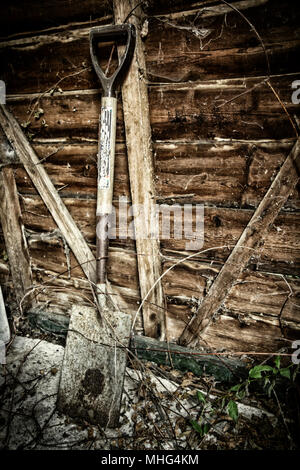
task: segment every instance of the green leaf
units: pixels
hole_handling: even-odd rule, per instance
[[[279,369],[279,371],[280,375],[289,379],[291,379],[291,373],[289,368],[281,368],[283,369]]]
[[[200,434],[201,436],[203,435],[203,431],[202,427],[197,421],[193,420],[190,421],[190,422],[194,430]]]
[[[230,388],[230,391],[237,391],[241,388],[242,384],[238,384]]]
[[[238,408],[236,402],[235,402],[232,400],[230,400],[227,406],[228,413],[231,418],[235,421],[237,421],[238,417]]]
[[[281,360],[280,356],[276,356],[275,360],[274,360],[276,368],[278,369],[280,368],[280,364]]]
[[[240,390],[237,394],[237,398],[239,399],[243,399],[245,397],[246,393],[246,391],[244,390]]]
[[[270,366],[266,365],[256,365],[258,366],[254,366],[249,372],[249,377],[254,378],[261,378],[262,376],[262,372],[269,371],[270,371],[274,372],[274,368]]]
[[[199,391],[197,391],[197,397],[199,401],[200,402],[204,402],[205,404],[206,400],[206,399],[203,393]]]
[[[211,427],[212,426],[208,423],[205,423],[203,426],[203,435],[207,434],[209,430]]]

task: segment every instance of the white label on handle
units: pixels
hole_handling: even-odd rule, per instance
[[[110,185],[110,167],[111,145],[112,121],[112,107],[101,107],[101,120],[100,143],[100,160],[98,170],[99,189],[109,189]]]

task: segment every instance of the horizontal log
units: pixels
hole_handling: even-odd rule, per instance
[[[221,358],[214,355],[205,355],[205,353],[200,354],[191,349],[185,348],[169,342],[163,342],[143,336],[138,335],[134,335],[130,347],[133,352],[139,359],[151,361],[161,365],[166,365],[184,372],[191,372],[198,377],[204,374],[214,376],[216,380],[223,382],[229,382],[236,381],[237,377],[247,377],[247,371],[246,364],[239,359],[227,358]]]
[[[230,8],[225,20],[225,15],[204,17],[200,14],[194,23],[196,12],[175,21],[153,17],[149,17],[148,33],[145,39],[146,68],[148,80],[155,82],[180,82],[237,77],[259,76],[268,73],[264,51],[257,37],[243,18]],[[0,43],[0,63],[6,65],[1,78],[7,83],[7,93],[43,92],[54,87],[59,81],[59,87],[65,90],[99,88],[99,83],[91,65],[89,49],[89,24],[81,28],[72,28],[56,32],[23,38],[17,38]],[[263,39],[268,55],[272,75],[298,71],[299,23],[295,10],[276,1],[270,15],[268,9],[259,5],[251,10],[251,20],[258,30],[263,31]],[[103,47],[99,53],[99,58],[109,55],[110,45],[107,52]],[[277,20],[279,15],[286,17],[284,23]],[[268,27],[264,28],[267,19]]]
[[[47,311],[51,317],[52,312],[63,317],[69,316],[72,306],[75,301],[80,304],[85,305],[91,305],[94,301],[89,284],[86,279],[77,276],[74,269],[71,269],[70,274],[67,270],[58,275],[58,270],[61,270],[60,266],[56,266],[56,271],[52,271],[46,268],[38,267],[39,262],[36,258],[33,270],[33,275],[36,288],[35,293],[38,305],[37,311]],[[112,298],[116,300],[121,310],[134,316],[139,304],[139,294],[137,284],[134,279],[126,283],[131,284],[134,288],[121,287],[116,268],[113,277],[119,284],[110,283]],[[118,266],[116,259],[122,255],[123,263],[130,257],[131,268],[132,272],[136,271],[135,254],[113,248],[110,248],[110,257],[113,261],[113,265]],[[137,320],[135,324],[135,331],[143,333],[142,315],[137,315]],[[122,266],[125,276],[129,269]],[[60,251],[57,259],[64,259]]]
[[[135,334],[130,345],[130,350],[134,356],[141,360],[154,362],[160,365],[169,365],[173,368],[185,372],[191,372],[198,377],[204,374],[213,376],[220,382],[228,383],[232,382],[238,378],[247,376],[247,371],[245,361],[237,359],[223,357],[219,358],[215,355],[195,354],[194,350],[175,345],[175,344],[163,342],[143,336]],[[34,328],[38,328],[44,332],[60,336],[65,337],[67,333],[69,324],[69,317],[40,310],[33,310],[27,314],[30,325]]]
[[[224,309],[236,315],[241,315],[241,318],[248,315],[267,316],[278,318],[282,316],[284,307],[284,314],[287,319],[296,323],[299,321],[298,313],[295,306],[299,304],[300,283],[299,279],[268,273],[245,271],[234,285],[224,303]],[[163,278],[164,288],[167,295],[169,303],[182,308],[185,312],[184,317],[197,308],[212,283],[221,269],[221,265],[195,262],[190,261],[176,267],[172,270]],[[173,263],[167,261],[164,265],[164,271],[168,269]],[[290,301],[286,304],[287,299]]]
[[[299,304],[300,284],[298,279],[272,274],[246,271],[236,283],[227,298],[215,322],[204,338],[210,347],[230,351],[276,351],[279,347],[287,344],[285,337],[293,339],[297,336],[299,329]],[[62,242],[59,248],[44,242],[38,241],[31,243],[29,238],[29,246],[35,279],[38,284],[47,281],[37,298],[39,304],[44,303],[48,310],[57,314],[65,314],[74,301],[85,303],[90,296],[89,287],[85,279],[80,279],[80,271],[71,268],[77,263],[71,254],[70,261],[72,278],[68,278],[68,265]],[[166,311],[168,336],[170,341],[176,341],[221,268],[222,264],[190,261],[179,265],[165,275],[162,280],[167,302]],[[135,252],[111,246],[109,254],[108,275],[111,283],[124,294],[132,312],[137,311],[139,300],[136,258]],[[164,263],[164,272],[173,264],[169,261]],[[53,275],[60,272],[65,273],[53,280]]]
[[[167,201],[175,203],[182,195],[186,203],[190,202],[241,207],[257,206],[267,190],[281,165],[291,149],[295,139],[283,141],[255,142],[239,141],[234,142],[222,141],[174,142],[157,142],[154,147],[155,151],[155,170],[157,195],[160,201]],[[297,189],[286,204],[284,208],[299,209],[299,195]]]
[[[282,73],[291,71],[291,65],[295,60],[299,43],[296,32],[300,25],[296,23],[300,11],[291,11],[288,4],[275,1],[272,6],[259,4],[246,13],[247,17],[261,35],[265,50],[257,36],[244,18],[235,11],[229,8],[226,14],[205,16],[206,11],[204,7],[201,15],[195,11],[175,19],[155,17],[149,18],[148,33],[145,41],[147,54],[147,69],[148,77],[151,81],[170,82],[177,82],[213,78],[245,76],[256,76],[265,74],[269,70],[266,58],[267,53],[271,73]],[[285,24],[278,19],[284,16],[286,20]],[[223,7],[228,8],[224,3]]]
[[[210,81],[198,83],[170,84],[149,87],[150,117],[152,129],[152,139],[157,140],[185,139],[192,140],[219,138],[250,139],[280,139],[295,137],[295,129],[285,111],[272,90],[265,82],[266,77],[241,79]],[[13,96],[8,96],[7,101],[20,123],[24,125],[30,122],[27,129],[35,139],[68,137],[73,139],[80,137],[97,139],[99,111],[100,107],[100,92],[96,90],[77,90],[58,94]],[[286,76],[272,77],[272,86],[291,115],[297,114],[298,108],[291,100],[292,93],[291,84],[294,80],[299,79],[299,73]],[[117,141],[124,141],[124,134],[121,105],[119,103]],[[43,118],[35,119],[33,112],[30,119],[30,109],[38,109],[37,105],[44,111]]]
[[[263,78],[233,79],[201,83],[171,84],[151,86],[149,96],[150,102],[152,133],[154,140],[167,140],[178,139],[195,140],[209,138],[259,139],[277,139],[295,137],[295,129],[278,99]],[[270,82],[291,115],[298,113],[297,105],[293,105],[291,99],[291,83],[300,76],[296,74],[282,77],[273,77]]]
[[[201,346],[213,348],[219,351],[242,351],[246,353],[252,351],[274,354],[281,348],[290,346],[290,340],[285,338],[280,327],[279,320],[271,317],[256,315],[248,315],[244,319],[242,315],[236,316],[230,314],[230,312],[221,310],[218,314],[218,316],[201,338]],[[168,306],[167,321],[167,329],[170,333],[170,341],[177,341],[186,326],[186,316],[184,307],[180,306]],[[173,310],[171,314],[169,312]]]
[[[268,267],[270,271],[296,274],[300,263],[299,248],[299,213],[282,212],[276,219],[266,238],[261,255],[252,257],[251,264],[257,264],[258,269],[263,270]],[[253,210],[240,209],[205,207],[204,216],[204,243],[201,250],[210,250],[199,255],[198,259],[207,259],[222,262],[226,259],[232,248],[236,243],[245,227],[253,214]],[[83,199],[71,198],[63,198],[64,202],[85,238],[91,243],[95,243],[95,200]],[[23,195],[21,202],[24,223],[27,229],[42,231],[48,231],[56,228],[51,218],[47,213],[46,208],[39,197]],[[175,239],[171,232],[171,238],[161,239],[161,246],[164,254],[176,254],[176,252],[186,252],[188,239]],[[133,247],[133,239],[129,238],[122,240],[111,240],[112,245]],[[119,215],[117,209],[117,224]],[[171,229],[173,223],[171,218]]]
[[[61,197],[71,196],[76,197],[96,198],[97,174],[97,159],[98,146],[96,143],[74,144],[71,145],[58,143],[60,144],[40,145],[42,144],[32,145],[35,150],[54,185],[60,192]],[[115,157],[114,198],[117,199],[121,196],[125,196],[130,201],[127,159],[125,145],[123,144],[117,144]],[[32,184],[26,173],[22,167],[15,169],[15,175],[19,190],[22,193],[34,192]]]
[[[268,316],[279,318],[282,314],[282,307],[288,321],[299,322],[297,309],[298,299],[300,291],[300,284],[299,279],[269,273],[246,271],[237,281],[230,292],[224,304],[225,309],[235,314],[246,315],[250,314]],[[184,319],[189,315],[202,299],[222,267],[221,263],[190,261],[182,263],[167,272],[162,279],[164,291],[169,305],[178,306],[184,310]],[[55,246],[52,239],[48,242],[45,236],[43,241],[33,241],[36,236],[32,235],[28,240],[32,263],[37,273],[42,270],[51,271],[50,278],[55,273],[63,273],[59,278],[52,280],[57,287],[66,287],[83,291],[87,294],[90,290],[88,283],[83,280],[79,281],[80,271],[72,268],[77,264],[71,254],[70,260],[71,270],[71,279],[68,279],[68,266],[62,240]],[[118,247],[111,247],[109,253],[108,272],[111,283],[129,290],[128,294],[132,303],[139,301],[136,257],[135,252]],[[165,261],[163,265],[164,272],[168,270],[175,262]],[[50,279],[46,277],[36,277],[38,282]],[[289,302],[285,304],[288,297]]]
[[[256,207],[271,183],[273,178],[292,146],[293,140],[258,142],[236,141],[232,142],[211,140],[194,142],[158,142],[154,144],[155,158],[155,175],[157,196],[160,203],[200,203],[234,207]],[[35,144],[33,147],[54,184],[59,189],[61,197],[71,197],[92,198],[96,197],[96,184],[97,172],[96,165],[97,143],[70,144],[57,143]],[[127,160],[125,146],[120,143],[116,148],[114,197],[116,201],[121,196],[126,196],[130,201]],[[14,172],[19,191],[23,194],[35,192],[27,173],[19,166]],[[300,209],[299,194],[297,189],[285,205],[285,209]]]
[[[202,16],[206,17],[222,15],[231,11],[230,6],[221,2],[221,0],[217,1],[210,0],[190,1],[189,2],[180,0],[151,0],[146,7],[148,13],[152,15],[165,16],[168,18],[181,18],[182,16],[191,15],[192,13],[197,14],[199,9]],[[259,5],[263,6],[268,0],[242,0],[233,2],[236,8],[240,9],[242,11],[246,10],[247,12],[251,9]]]
[[[66,255],[62,241],[60,241],[60,246],[49,245],[48,241],[37,241],[30,244],[30,254],[33,267],[37,270],[44,270],[56,273],[61,277],[74,279],[74,285],[76,288],[76,279],[82,278],[82,273],[77,261],[74,257],[72,253]],[[111,283],[120,287],[130,288],[135,291],[138,300],[138,281],[136,260],[136,256],[133,251],[122,249],[118,247],[110,247],[107,266],[108,278]],[[90,245],[93,252],[95,252],[95,245]]]
[[[24,6],[24,2],[18,0],[14,0],[1,9],[0,24],[2,37],[10,34],[38,30],[76,21],[88,21],[105,16],[110,15],[111,19],[112,11],[109,2],[102,0],[98,1],[92,0],[88,0],[84,2],[77,0],[72,1],[72,5],[68,0],[52,0],[46,3],[35,0],[30,0]]]
[[[243,305],[236,314],[227,308],[221,310],[211,328],[203,338],[203,347],[221,351],[241,351],[248,352],[253,351],[274,353],[281,347],[290,345],[286,338],[294,339],[299,332],[299,321],[288,321],[288,314],[281,326],[278,316],[242,312]],[[87,304],[86,298],[88,294],[83,293],[81,287],[77,294],[66,286],[60,287],[56,286],[48,287],[37,296],[37,300],[41,306],[43,314],[35,316],[33,325],[56,334],[61,334],[68,321],[66,315],[74,302],[78,304]],[[169,300],[166,308],[168,338],[172,342],[176,342],[191,314],[191,308],[186,305],[176,305]]]
[[[7,85],[7,93],[23,93],[44,92],[57,89],[70,90],[81,89],[100,88],[99,81],[93,69],[90,57],[89,42],[90,26],[77,29],[69,29],[57,32],[13,40],[0,43],[0,59],[6,62],[6,67],[3,71],[3,78]],[[99,51],[99,61],[101,66],[105,71],[106,65],[106,60],[110,55],[112,45],[103,45]],[[12,72],[18,68],[18,78]],[[114,65],[115,61],[110,64]]]
[[[299,217],[298,213],[281,213],[275,220],[264,241],[263,248],[259,255],[254,250],[250,264],[257,265],[257,269],[264,270],[268,267],[268,271],[296,274],[299,264],[299,257],[298,253],[299,247]],[[224,261],[230,253],[237,242],[243,230],[253,214],[252,210],[218,208],[206,207],[204,214],[204,243],[201,251],[210,250],[199,255],[198,259],[210,259],[216,261]],[[186,253],[186,240],[178,240],[174,238],[161,240],[162,253],[167,254]],[[230,248],[223,248],[227,246]]]
[[[99,88],[91,90],[85,90],[78,92],[74,91],[42,95],[41,94],[18,96],[7,96],[7,101],[11,106],[14,115],[22,126],[25,127],[27,134],[31,138],[67,137],[73,139],[77,137],[92,138],[95,142],[98,137],[99,117],[101,106],[101,96]],[[124,141],[124,136],[123,119],[121,105],[122,104],[118,103],[117,130],[117,141]],[[33,116],[38,109],[43,109],[43,114],[38,120]]]
[[[71,216],[52,183],[43,166],[40,166],[38,158],[13,115],[7,110],[6,106],[1,105],[0,113],[1,125],[7,137],[25,168],[39,194],[61,232],[64,238],[73,252],[87,278],[91,280],[95,279],[95,260],[82,234],[74,222]]]
[[[299,181],[298,169],[300,154],[300,139],[297,140],[293,148],[284,162],[267,192],[252,216],[250,221],[244,229],[237,243],[234,247],[217,277],[204,299],[196,314],[187,327],[180,338],[180,344],[184,345],[189,344],[206,331],[218,310],[223,304],[232,287],[248,265],[253,253],[259,253],[260,247],[264,245],[265,239],[274,223],[281,209]]]
[[[27,3],[25,9],[23,3],[17,0],[13,0],[1,13],[1,27],[2,35],[32,31],[38,31],[44,28],[58,28],[63,24],[67,24],[71,22],[81,21],[92,22],[97,18],[99,22],[106,16],[106,21],[111,23],[112,17],[112,7],[109,2],[103,0],[96,2],[93,0],[89,0],[84,3],[77,1],[73,2],[72,8],[67,1],[61,1],[53,0],[47,4],[39,3],[33,0]],[[225,5],[220,4],[215,6],[215,2],[211,0],[207,0],[199,2],[183,2],[178,0],[170,2],[162,1],[149,2],[146,6],[146,12],[150,15],[169,14],[177,11],[182,16],[181,12],[192,8],[196,14],[199,7],[205,7],[204,16],[210,16],[223,15],[227,12],[231,12],[230,8]],[[238,2],[238,6],[241,10],[248,9],[259,4],[263,5],[267,0],[249,0]]]

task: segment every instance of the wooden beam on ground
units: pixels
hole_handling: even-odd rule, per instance
[[[144,53],[139,31],[141,25],[139,19],[142,13],[137,0],[114,0],[115,24],[122,23],[134,8],[134,14],[129,17],[128,21],[135,24],[137,31],[135,54],[128,73],[122,87],[122,94],[125,130],[132,204],[137,207],[142,207],[145,215],[146,224],[136,219],[135,224],[135,232],[140,292],[142,300],[148,295],[143,308],[143,317],[145,336],[164,338],[165,332],[164,297],[161,283],[159,281],[149,295],[149,291],[161,275],[161,264],[158,240],[145,235],[145,225],[150,224],[151,213],[154,214],[155,200],[153,157],[151,145],[151,133],[149,113],[148,90],[143,74],[146,70]]]
[[[19,305],[28,290],[32,285],[32,276],[29,255],[26,240],[24,233],[24,229],[16,184],[14,176],[13,169],[5,166],[0,173],[0,218],[10,267],[15,296]],[[30,299],[28,298],[28,303],[24,302],[24,307],[28,306]]]
[[[63,202],[44,168],[21,129],[17,121],[4,105],[0,106],[0,124],[8,140],[25,168],[33,183],[71,249],[78,262],[81,266],[87,278],[95,283],[95,260],[92,252]]]
[[[264,237],[268,229],[274,221],[283,206],[295,187],[299,179],[299,175],[297,169],[299,165],[300,153],[300,139],[298,138],[292,150],[286,159],[276,177],[243,232],[239,240],[203,301],[197,313],[192,319],[184,330],[179,340],[180,345],[196,345],[199,340],[199,335],[203,334],[209,326],[214,315],[222,304],[230,290],[245,268],[250,258],[259,251],[264,243]]]
[[[200,377],[204,375],[214,376],[216,380],[223,383],[234,382],[239,378],[248,377],[247,361],[241,359],[233,356],[229,357],[208,352],[200,352],[168,342],[163,342],[156,339],[134,334],[131,339],[129,349],[132,354],[128,353],[129,358],[133,359],[134,355],[140,360],[153,362],[159,365],[165,365],[184,372],[191,372],[196,376]],[[55,315],[51,312],[35,312],[33,311],[28,314],[29,321],[32,326],[50,334],[60,335],[61,337],[65,337],[69,329],[76,337],[78,330],[78,324],[74,325],[74,320],[77,320],[66,315]],[[73,308],[85,311],[86,307],[81,305]]]

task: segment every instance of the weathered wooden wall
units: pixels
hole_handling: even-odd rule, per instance
[[[167,303],[166,313],[169,339],[175,341],[206,293],[292,147],[296,137],[295,115],[299,112],[299,105],[291,103],[292,81],[300,79],[299,49],[300,41],[300,9],[293,1],[253,0],[231,2],[249,22],[224,2],[203,1],[148,2],[143,33],[147,69],[140,72],[148,84],[152,136],[155,159],[155,178],[157,201],[169,204],[201,203],[205,205],[205,228],[203,253],[171,270],[162,280]],[[95,246],[96,163],[98,118],[101,96],[99,86],[90,61],[88,36],[91,25],[111,23],[113,19],[111,2],[99,1],[65,2],[51,1],[45,4],[31,0],[32,9],[15,0],[1,14],[0,76],[7,84],[7,104],[23,127],[65,204],[93,250]],[[284,339],[300,336],[300,281],[299,192],[294,191],[267,235],[261,252],[253,255],[247,268],[230,293],[204,338],[208,346],[219,349],[273,351],[289,343]],[[75,259],[55,231],[57,227],[21,165],[16,160],[13,164],[35,283],[43,282],[62,272],[37,298],[51,312],[65,315],[72,302],[88,294],[89,288]],[[111,241],[108,270],[111,283],[126,297],[130,309],[135,312],[139,299],[138,275],[134,242],[129,239]],[[119,102],[114,199],[130,195],[122,110]],[[184,240],[161,239],[161,258],[164,270],[188,254]],[[0,238],[2,255],[6,248]]]

